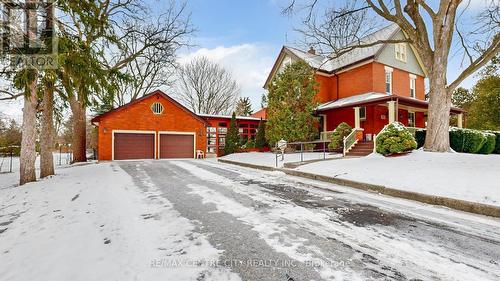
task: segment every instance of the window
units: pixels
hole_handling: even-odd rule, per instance
[[[392,71],[387,71],[386,69],[385,76],[386,93],[392,94]]]
[[[410,97],[415,98],[416,94],[415,88],[416,82],[416,77],[415,77],[411,75],[410,76]]]
[[[218,133],[221,134],[227,134],[227,123],[223,122],[219,122],[218,125]]]
[[[366,118],[366,107],[361,107],[359,108],[360,120],[365,120]]]
[[[395,58],[400,61],[405,62],[407,62],[407,58],[406,43],[399,43],[395,45]]]
[[[156,102],[152,104],[151,107],[152,112],[157,115],[162,114],[162,113],[164,109],[163,105],[160,102]]]
[[[408,127],[415,127],[415,113],[413,112],[408,112]]]

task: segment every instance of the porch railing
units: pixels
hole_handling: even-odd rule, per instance
[[[357,136],[357,131],[358,133],[359,129],[353,129],[350,134],[343,139],[343,156],[345,157],[348,151],[356,144],[358,140],[356,136]]]

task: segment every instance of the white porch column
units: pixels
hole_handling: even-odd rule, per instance
[[[463,113],[461,113],[457,115],[457,126],[458,128],[462,128],[463,126]]]
[[[355,129],[359,129],[361,128],[360,125],[360,107],[354,107],[355,119]]]
[[[389,124],[395,122],[396,120],[396,101],[388,101],[388,112]]]

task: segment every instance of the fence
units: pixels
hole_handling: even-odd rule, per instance
[[[20,147],[18,146],[10,146],[6,147],[0,147],[0,173],[11,173],[14,169],[13,165],[14,159],[14,151]]]
[[[323,159],[326,159],[326,153],[329,152],[327,147],[331,140],[315,140],[317,141],[299,142],[295,142],[287,143],[288,152],[281,153],[281,152],[276,146],[275,150],[276,152],[275,156],[276,160],[276,167],[278,167],[278,158],[281,157],[281,161],[285,161],[285,154],[300,154],[300,162],[304,162],[304,153],[311,152],[323,152]],[[322,147],[316,148],[319,144],[322,144]],[[299,148],[299,150],[296,149]]]

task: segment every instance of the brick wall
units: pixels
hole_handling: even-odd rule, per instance
[[[205,124],[191,114],[170,101],[159,94],[155,94],[145,99],[119,110],[110,113],[102,117],[99,122],[98,141],[98,156],[99,160],[112,160],[112,131],[115,130],[156,131],[195,132],[196,149],[206,151],[206,131]],[[153,114],[150,107],[156,101],[161,102],[164,107],[163,113],[159,115]]]

